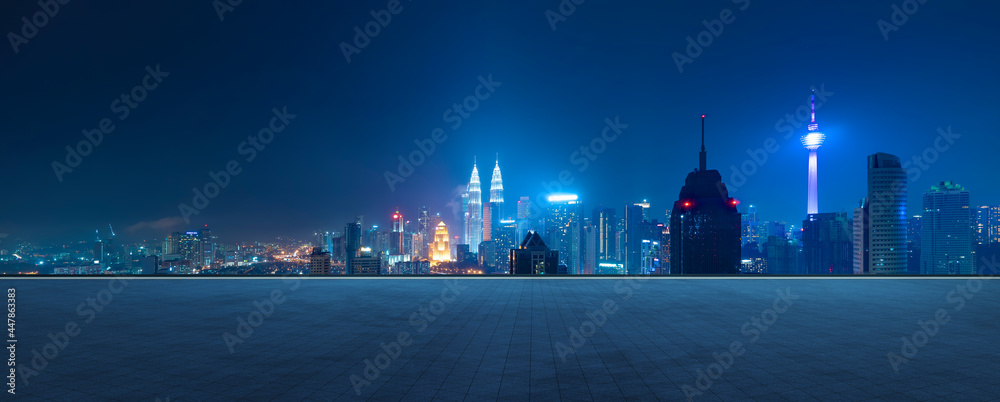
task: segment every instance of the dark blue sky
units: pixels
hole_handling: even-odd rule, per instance
[[[500,154],[508,205],[522,195],[535,196],[565,168],[574,173],[569,190],[580,194],[588,211],[599,204],[620,208],[628,201],[648,198],[659,218],[675,199],[686,174],[697,166],[700,114],[708,114],[708,164],[732,184],[731,169],[772,136],[780,146],[733,195],[758,206],[761,218],[800,223],[805,214],[807,153],[797,141],[804,128],[787,141],[776,122],[807,102],[811,85],[833,93],[818,112],[820,127],[829,136],[820,154],[820,211],[849,211],[865,193],[865,155],[885,151],[909,160],[933,145],[940,126],[960,135],[910,186],[911,213],[920,208],[920,194],[939,180],[953,180],[968,187],[976,204],[1000,204],[1000,192],[990,168],[999,144],[993,122],[1000,88],[1000,32],[993,18],[1000,7],[987,1],[928,1],[885,39],[877,24],[904,1],[748,1],[713,0],[687,4],[587,0],[553,30],[544,13],[558,8],[559,1],[402,2],[402,11],[348,64],[338,44],[353,41],[355,27],[373,20],[369,12],[386,8],[386,1],[303,3],[245,1],[220,20],[211,2],[69,2],[16,53],[7,40],[0,47],[0,84],[5,104],[0,110],[0,172],[4,190],[0,202],[0,233],[39,238],[86,238],[109,223],[131,238],[161,237],[169,231],[210,224],[224,240],[245,240],[283,234],[304,235],[316,229],[340,230],[356,213],[384,226],[396,205],[411,217],[422,204],[454,223],[448,203],[469,177],[473,157],[478,155],[483,182],[488,182],[495,152]],[[237,160],[242,172],[186,226],[177,205],[192,202],[192,187],[203,187],[229,160]],[[449,136],[408,179],[390,192],[383,174],[440,126]],[[66,145],[75,145],[105,117],[116,126],[80,165],[58,181],[51,162],[66,160]],[[671,56],[728,8],[736,19],[680,73]],[[297,117],[250,161],[238,152],[239,144],[270,122],[272,108],[285,108]],[[109,105],[143,81],[146,66],[157,66],[170,74],[122,121]],[[572,153],[599,136],[608,116],[630,126],[581,172],[571,161]],[[474,92],[482,75],[503,83],[454,131],[442,113]],[[37,1],[5,1],[1,31],[21,33],[21,18],[39,12]]]

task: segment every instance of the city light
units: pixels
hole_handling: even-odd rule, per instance
[[[554,194],[548,196],[547,200],[550,202],[559,202],[574,201],[578,200],[578,195],[574,194]]]
[[[818,132],[811,132],[802,137],[802,145],[808,149],[813,150],[818,149],[822,145],[825,138],[825,134]]]

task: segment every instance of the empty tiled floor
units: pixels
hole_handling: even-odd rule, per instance
[[[462,278],[380,279],[131,279],[122,287],[108,279],[43,279],[3,281],[17,289],[18,365],[37,369],[37,373],[22,372],[18,395],[55,400],[302,400],[365,399],[390,400],[579,399],[681,400],[691,393],[696,399],[837,400],[987,400],[1000,398],[1000,280],[854,279],[567,279]],[[936,314],[947,314],[947,321],[923,332],[919,323],[934,319]],[[62,338],[67,322],[79,327],[77,336]],[[910,358],[894,369],[888,353]],[[920,344],[904,349],[903,336]],[[273,310],[265,301],[276,295]],[[741,352],[730,361],[729,349]]]

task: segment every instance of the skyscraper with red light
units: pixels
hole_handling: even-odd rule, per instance
[[[688,174],[670,215],[670,274],[739,274],[740,264],[741,216],[737,209],[738,201],[728,196],[728,191],[722,180],[721,174],[716,170],[707,170],[706,152],[704,142],[704,128],[705,116],[702,115],[702,143],[699,155],[699,168]]]
[[[404,254],[404,224],[403,215],[397,210],[392,216],[392,230],[389,236],[390,240],[389,251],[389,255],[400,255]]]
[[[818,177],[817,151],[825,139],[825,135],[819,131],[816,121],[815,104],[815,94],[813,93],[811,97],[811,122],[807,127],[808,131],[801,139],[803,145],[809,152],[808,179],[808,191],[807,214],[815,214],[819,213],[818,204],[818,186],[817,181]]]

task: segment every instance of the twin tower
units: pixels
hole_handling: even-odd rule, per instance
[[[484,211],[479,174],[475,160],[469,184],[466,191],[463,195],[463,214],[465,222],[464,229],[464,242],[469,245],[470,250],[477,250],[484,238],[489,239],[491,229],[498,226],[500,220],[504,215],[503,184],[497,156],[497,160],[492,175],[490,190],[489,204],[485,211],[488,216],[484,226]]]

